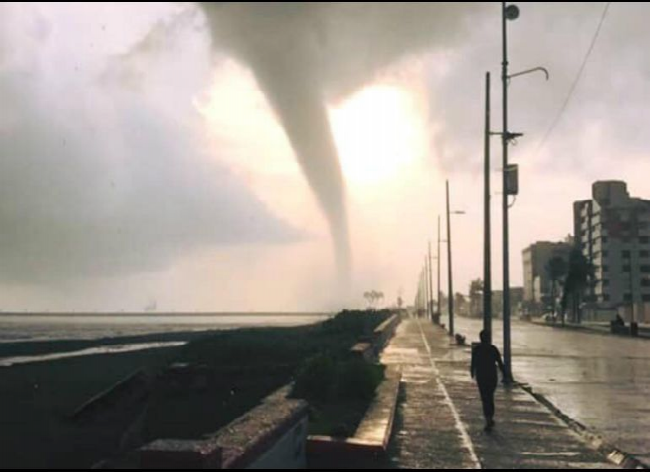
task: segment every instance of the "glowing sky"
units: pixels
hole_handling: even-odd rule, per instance
[[[391,304],[400,292],[410,303],[429,238],[435,243],[437,214],[444,212],[444,180],[451,180],[453,207],[467,213],[453,219],[455,289],[466,293],[470,280],[482,274],[482,138],[485,70],[493,72],[493,123],[499,123],[500,16],[498,4],[353,6],[297,10],[307,21],[320,83],[345,182],[352,257],[350,299],[344,299],[337,287],[334,256],[327,222],[301,170],[285,132],[249,67],[218,36],[211,38],[201,9],[192,4],[72,4],[0,4],[0,300],[0,310],[138,310],[157,299],[159,310],[322,310],[363,303],[362,292],[381,289]],[[512,81],[510,115],[512,129],[526,134],[511,151],[512,161],[520,164],[520,194],[511,212],[512,284],[521,284],[521,250],[536,240],[560,240],[572,231],[572,200],[588,198],[593,180],[626,179],[633,195],[648,198],[650,100],[647,4],[614,3],[570,105],[546,145],[539,150],[539,143],[563,101],[591,41],[604,3],[563,4],[525,3],[520,20],[510,25],[512,71],[543,65],[552,73],[549,83],[534,75]],[[500,288],[500,146],[493,140],[494,288]],[[276,14],[272,32],[291,18]]]

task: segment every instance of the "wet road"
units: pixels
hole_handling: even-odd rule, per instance
[[[557,329],[523,322],[513,322],[512,335],[513,374],[517,380],[531,384],[536,391],[543,394],[566,414],[596,431],[626,452],[636,455],[646,463],[650,463],[650,366],[650,341]],[[483,321],[458,318],[456,322],[456,332],[466,335],[469,343],[477,339]],[[495,344],[502,350],[502,337],[501,320],[495,320],[493,327]]]

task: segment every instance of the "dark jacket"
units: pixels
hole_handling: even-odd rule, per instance
[[[472,353],[472,358],[470,370],[472,378],[476,378],[479,383],[487,382],[490,383],[495,383],[498,381],[497,366],[504,372],[503,364],[499,350],[493,345],[480,343],[473,346]]]

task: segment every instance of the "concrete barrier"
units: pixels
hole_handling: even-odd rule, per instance
[[[374,346],[370,343],[366,342],[361,342],[354,345],[351,350],[352,355],[356,358],[368,362],[374,362],[376,359]]]
[[[222,469],[222,448],[213,440],[184,440],[162,439],[153,442],[140,449],[140,468],[147,469]]]
[[[106,390],[93,397],[82,405],[70,415],[70,420],[77,422],[85,422],[94,421],[99,418],[114,414],[115,408],[127,408],[133,405],[144,404],[148,398],[153,380],[153,376],[142,370],[138,370],[126,378],[117,382]]]
[[[401,317],[396,313],[382,323],[374,330],[372,338],[372,344],[374,348],[376,357],[378,356],[385,346],[393,336],[397,327],[401,321]]]
[[[401,372],[394,368],[387,368],[386,373],[386,378],[378,388],[374,399],[352,438],[339,438],[328,436],[309,436],[307,446],[310,461],[322,464],[328,464],[331,459],[338,463],[345,462],[354,463],[358,460],[378,458],[385,454],[388,447],[395,416],[401,379]]]
[[[198,440],[185,440],[163,439],[155,441],[139,450],[140,467],[145,468],[210,469],[297,469],[306,467],[306,447],[308,420],[308,407],[306,401],[287,398],[291,387],[286,386],[267,397],[260,405],[216,432]]]

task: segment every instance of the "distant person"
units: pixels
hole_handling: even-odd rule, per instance
[[[485,431],[490,431],[494,426],[494,417],[495,411],[494,396],[498,381],[497,365],[505,377],[505,372],[500,352],[490,341],[491,337],[489,331],[483,330],[480,334],[480,343],[473,346],[472,353],[472,358],[470,370],[471,376],[476,379],[482,402],[484,416],[486,421]]]
[[[614,319],[614,324],[618,326],[623,327],[625,326],[625,322],[619,313],[618,315],[617,313],[615,320]]]

